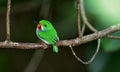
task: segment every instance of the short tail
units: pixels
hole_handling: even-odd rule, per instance
[[[53,51],[56,53],[58,53],[59,50],[57,45],[53,45]]]

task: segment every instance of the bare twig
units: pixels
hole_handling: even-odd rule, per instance
[[[91,41],[101,38],[108,35],[109,34],[110,34],[116,31],[120,30],[120,24],[115,24],[117,25],[114,25],[104,30],[91,34],[84,36],[80,39],[78,36],[76,39],[68,40],[66,40],[58,42],[59,45],[67,46],[72,45],[74,46],[75,44],[75,46],[78,45]]]
[[[81,15],[83,19],[83,21],[86,25],[87,27],[88,25],[88,29],[89,27],[91,31],[95,32],[99,31],[93,27],[88,20],[86,14],[85,13],[84,4],[84,0],[80,0],[81,13]],[[113,39],[120,39],[120,37],[118,36],[107,35],[106,37]]]
[[[71,45],[69,46],[75,58],[79,61],[84,64],[90,64],[92,61],[93,63],[93,61],[97,54],[100,48],[101,39],[98,39],[98,42],[96,50],[92,57],[91,56],[90,60],[86,61],[84,61],[76,55],[76,54],[73,49]]]
[[[82,32],[81,33],[83,37],[85,30],[86,27],[84,23],[82,27]]]
[[[78,19],[77,17],[78,21],[78,28],[79,36],[81,39],[84,33],[85,28],[85,24],[90,25],[88,27],[95,31],[96,33],[97,31],[96,29],[96,32],[94,28],[92,28],[92,27],[90,23],[89,23],[85,14],[84,7],[84,6],[83,2],[84,4],[83,0],[77,0],[77,5],[78,11],[77,9],[78,15],[77,13]],[[72,52],[74,57],[79,61],[84,64],[90,64],[94,59],[98,52],[100,47],[101,39],[98,39],[98,41],[97,48],[95,52],[91,58],[91,59],[87,61],[83,61],[82,59],[77,56],[73,49],[71,45],[69,46]],[[80,4],[81,4],[82,8],[81,6],[81,11],[83,19],[83,23],[84,22],[82,27],[82,31],[81,31],[80,18]],[[81,1],[82,3],[80,3]]]
[[[82,37],[81,31],[81,27],[80,18],[80,0],[77,0],[77,19],[78,27],[78,31],[79,37]]]
[[[8,0],[7,7],[6,20],[6,40],[9,41],[10,41],[10,17],[11,5],[11,0]]]
[[[120,36],[119,36],[107,35],[108,38],[113,39],[120,39]]]
[[[108,35],[109,34],[110,34],[119,30],[120,30],[120,24],[116,24],[106,29],[92,34],[86,35],[81,38],[78,37],[74,39],[66,40],[62,40],[57,42],[57,45],[60,46],[70,46],[68,45],[75,46],[79,45],[95,40],[101,38]],[[33,49],[42,48],[43,50],[44,46],[42,44],[36,43],[24,43],[10,42],[11,43],[0,42],[0,48],[9,48],[24,49]],[[48,48],[50,48],[49,46]]]
[[[90,29],[91,30],[94,32],[98,32],[97,31],[89,22],[86,16],[84,8],[84,0],[80,0],[80,3],[81,7],[80,5],[81,9],[81,13],[83,20],[83,21]]]

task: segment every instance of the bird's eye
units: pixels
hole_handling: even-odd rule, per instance
[[[43,25],[46,27],[48,25]]]

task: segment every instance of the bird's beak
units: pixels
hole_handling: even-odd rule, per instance
[[[43,30],[43,28],[42,24],[38,24],[37,26],[39,30]]]
[[[43,30],[43,25],[39,23],[36,21],[33,22],[36,24],[37,24],[37,28],[40,30]]]
[[[38,24],[38,22],[36,21],[33,22],[36,24]]]

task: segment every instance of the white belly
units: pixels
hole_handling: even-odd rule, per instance
[[[38,31],[39,31],[37,27],[36,30],[36,34],[38,38],[47,44],[51,44],[50,43],[43,39],[39,36]]]

